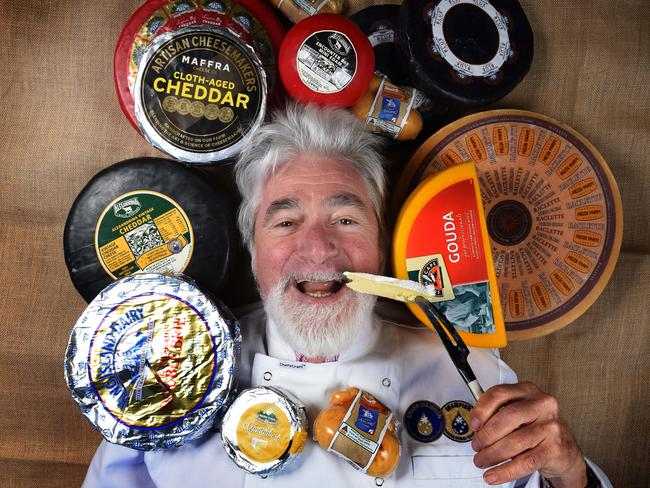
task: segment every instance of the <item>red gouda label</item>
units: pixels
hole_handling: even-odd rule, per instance
[[[499,126],[494,128],[493,133],[493,141],[495,153],[498,155],[507,155],[509,151],[508,142],[508,136],[506,128],[503,126]]]
[[[518,143],[518,155],[523,157],[527,157],[531,154],[535,138],[534,130],[527,127],[522,127],[521,130]]]
[[[580,181],[570,186],[568,190],[570,195],[573,199],[577,199],[585,196],[591,193],[597,189],[597,184],[593,178],[588,178],[590,179]]]
[[[580,157],[575,153],[574,153],[561,163],[556,172],[560,179],[564,180],[573,174],[576,170],[580,168],[582,161]]]
[[[603,216],[603,207],[600,205],[587,205],[575,209],[575,216],[576,220],[581,221],[587,221],[601,219]]]
[[[483,144],[480,138],[477,134],[472,134],[466,138],[466,142],[467,148],[474,161],[478,162],[483,161],[487,158],[487,155]]]
[[[550,276],[551,281],[556,287],[559,291],[565,295],[569,295],[573,290],[574,286],[570,279],[566,274],[559,270],[555,270]]]
[[[556,137],[550,136],[546,141],[541,149],[539,157],[539,161],[548,166],[555,158],[559,150],[560,146],[560,141]]]
[[[574,231],[573,242],[580,245],[588,247],[597,247],[601,245],[602,239],[602,235],[594,232],[583,230]]]
[[[540,311],[543,311],[547,309],[551,306],[550,297],[548,292],[544,286],[543,283],[539,282],[532,285],[531,288],[531,293],[536,304]]]
[[[590,269],[592,265],[591,261],[587,258],[577,253],[572,251],[567,254],[564,260],[564,262],[573,268],[583,273],[587,273]]]
[[[452,166],[457,164],[461,164],[463,161],[461,157],[453,150],[449,149],[444,153],[440,156],[441,161],[447,166]]]
[[[525,310],[525,303],[523,297],[523,293],[522,289],[515,289],[509,291],[508,296],[508,302],[509,306],[510,314],[513,318],[520,318],[524,316]]]

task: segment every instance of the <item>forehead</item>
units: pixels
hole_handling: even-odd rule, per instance
[[[320,156],[303,155],[284,164],[272,175],[265,182],[262,188],[262,205],[277,199],[290,197],[302,200],[307,199],[327,198],[333,195],[343,193],[350,193],[359,197],[364,203],[368,201],[368,195],[365,183],[360,174],[348,163]]]

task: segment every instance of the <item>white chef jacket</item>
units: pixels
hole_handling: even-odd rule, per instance
[[[281,338],[273,321],[267,321],[263,309],[258,308],[240,319],[243,339],[239,388],[254,386],[275,386],[288,390],[305,404],[311,425],[321,409],[327,408],[331,392],[353,386],[368,391],[393,410],[396,418],[401,420],[409,406],[419,400],[429,400],[441,407],[449,401],[461,400],[474,404],[474,400],[435,333],[428,330],[401,327],[391,321],[377,317],[334,362],[315,364],[296,361],[294,352]],[[143,452],[102,441],[91,463],[82,488],[154,487],[158,488],[231,487],[263,488],[286,487],[390,487],[468,488],[489,486],[482,481],[482,470],[474,466],[471,442],[456,442],[444,436],[428,444],[411,438],[402,425],[399,434],[402,449],[400,462],[395,472],[385,479],[372,477],[362,473],[309,439],[301,456],[281,472],[264,478],[246,473],[234,464],[223,449],[219,432],[213,432],[180,448]],[[500,358],[497,350],[471,349],[469,361],[481,385],[486,389],[495,384],[516,382],[516,375]],[[528,478],[499,486],[513,488],[541,486],[540,476],[536,473]],[[612,487],[605,475],[590,462],[605,487]]]

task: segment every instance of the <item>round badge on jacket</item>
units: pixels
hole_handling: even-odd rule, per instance
[[[435,403],[425,400],[421,400],[415,402],[409,406],[404,416],[404,425],[409,435],[417,441],[427,443],[433,442],[440,438],[445,428],[445,421],[441,409]]]
[[[474,435],[474,431],[470,426],[470,413],[473,408],[472,405],[464,401],[457,400],[446,403],[442,408],[442,412],[445,421],[444,430],[444,435],[450,439],[457,442],[470,442]]]

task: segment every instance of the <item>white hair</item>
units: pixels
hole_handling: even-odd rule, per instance
[[[380,138],[368,132],[355,116],[346,110],[291,103],[284,109],[275,113],[272,121],[253,133],[239,156],[235,169],[236,182],[242,198],[238,213],[238,225],[244,242],[254,259],[253,236],[256,211],[260,203],[263,183],[284,164],[304,154],[318,155],[349,164],[359,173],[365,183],[369,198],[373,206],[381,231],[383,231],[384,200],[386,183],[382,157],[379,151],[381,144]]]

